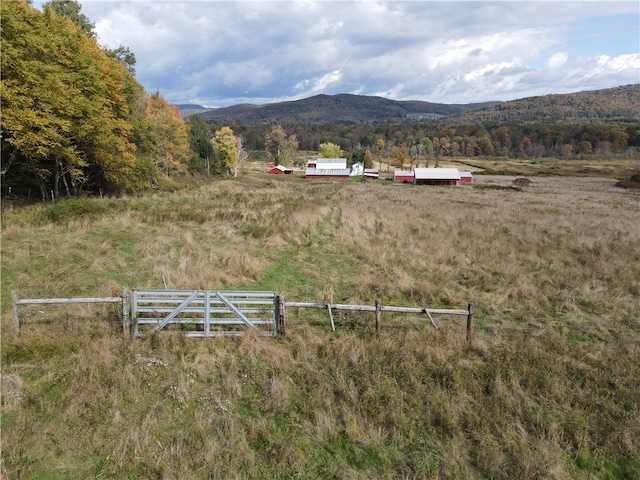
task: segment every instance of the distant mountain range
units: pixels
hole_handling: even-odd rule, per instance
[[[433,121],[460,123],[530,122],[541,121],[640,121],[640,83],[615,88],[566,94],[537,96],[504,102],[492,102],[465,104],[442,104],[417,101],[396,101],[378,97],[347,94],[329,95],[319,95],[300,100],[260,105],[242,104],[222,108],[208,109],[198,105],[176,105],[184,118],[198,113],[208,123],[246,124],[263,123],[293,124],[334,123],[387,123]]]

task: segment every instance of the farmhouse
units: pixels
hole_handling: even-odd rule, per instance
[[[409,183],[413,184],[414,182],[414,172],[412,171],[401,170],[398,170],[394,171],[394,181],[404,183]]]
[[[351,171],[350,175],[353,176],[362,176],[364,172],[364,166],[362,162],[355,162],[351,167]]]
[[[270,169],[269,172],[271,174],[278,174],[283,175],[291,174],[293,173],[293,169],[287,168],[281,165],[277,165]]]
[[[460,172],[455,168],[416,168],[414,172],[415,174],[415,178],[414,183],[417,185],[458,185],[460,181]]]

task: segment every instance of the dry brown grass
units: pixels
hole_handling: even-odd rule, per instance
[[[415,187],[384,182],[318,182],[250,174],[240,178],[216,181],[192,191],[116,200],[102,214],[52,218],[47,206],[4,212],[2,236],[2,475],[7,478],[597,478],[640,475],[639,373],[632,367],[640,361],[640,249],[639,194],[615,187],[615,179],[533,177],[527,189],[511,189],[512,176],[475,176],[474,184],[457,187]],[[14,288],[21,297],[118,295],[122,288],[165,288],[254,288],[280,291],[290,300],[372,304],[377,297],[390,305],[476,307],[476,339],[468,346],[461,317],[436,317],[440,331],[418,316],[383,315],[381,334],[376,338],[369,314],[336,314],[337,332],[331,333],[326,312],[290,309],[288,337],[195,340],[164,335],[153,341],[123,339],[109,308],[41,309],[23,310],[24,336],[13,339],[8,293]]]

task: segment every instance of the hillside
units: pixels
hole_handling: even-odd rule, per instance
[[[374,96],[362,96],[349,94],[329,95],[323,94],[300,100],[261,105],[244,104],[208,110],[200,114],[208,123],[269,123],[292,124],[345,122],[362,123],[380,123],[401,122],[410,117],[421,118],[438,119],[472,109],[477,109],[488,105],[488,103],[460,105],[439,104],[419,101],[396,101]]]
[[[483,123],[492,122],[546,122],[569,121],[619,121],[640,120],[640,84],[634,84],[615,88],[593,91],[585,91],[569,94],[537,96],[492,105],[476,110],[463,112],[450,116],[448,120]]]
[[[463,104],[441,104],[418,101],[396,101],[379,97],[346,94],[332,95],[320,95],[300,100],[261,105],[241,104],[223,108],[207,109],[197,106],[179,106],[184,117],[198,112],[207,123],[235,123],[246,124],[265,123],[298,124],[346,122],[351,123],[394,123],[408,121],[440,121],[485,123],[490,122],[536,122],[579,121],[640,121],[640,83],[609,89],[531,97],[512,101]]]

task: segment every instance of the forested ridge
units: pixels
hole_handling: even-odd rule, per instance
[[[443,104],[420,101],[397,101],[379,97],[348,94],[327,95],[321,94],[304,99],[261,105],[243,104],[199,111],[187,105],[180,109],[187,115],[199,113],[205,121],[212,123],[236,123],[251,124],[264,122],[271,123],[290,123],[307,124],[340,122],[363,123],[383,123],[400,122],[408,120],[432,120],[494,104],[498,102],[463,104]]]
[[[640,84],[599,90],[531,97],[511,101],[462,104],[443,104],[420,101],[397,101],[379,97],[347,94],[329,95],[318,95],[304,99],[261,105],[243,104],[220,108],[206,109],[198,105],[180,105],[184,117],[197,113],[208,123],[240,123],[245,124],[264,123],[298,124],[329,123],[369,123],[384,124],[404,122],[413,123],[422,122],[469,123],[503,122],[636,121],[640,120]]]
[[[591,91],[585,91],[568,94],[554,94],[531,97],[489,105],[482,108],[458,113],[448,118],[452,121],[475,122],[557,122],[618,121],[627,122],[640,120],[640,84],[633,84],[614,88]]]

